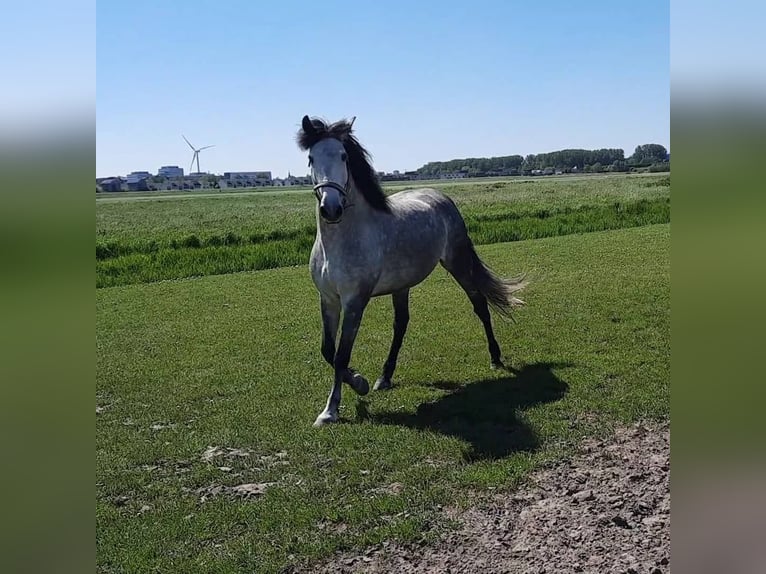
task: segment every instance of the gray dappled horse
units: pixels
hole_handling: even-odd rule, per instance
[[[323,325],[322,356],[334,369],[335,378],[325,409],[316,419],[315,426],[337,421],[343,381],[361,396],[370,390],[367,380],[348,366],[352,350],[364,311],[371,297],[392,294],[394,310],[394,333],[390,351],[381,376],[374,385],[375,390],[389,389],[409,318],[408,301],[410,288],[420,283],[441,263],[466,292],[485,329],[492,367],[502,367],[501,353],[493,332],[488,304],[504,315],[513,307],[524,303],[512,295],[524,287],[522,279],[503,279],[497,276],[480,260],[468,235],[464,220],[452,200],[435,189],[416,189],[399,192],[387,197],[382,191],[368,154],[352,133],[353,120],[330,123],[304,116],[297,137],[298,147],[307,152],[317,203],[317,232],[310,259],[310,272],[319,292]],[[343,310],[340,341],[336,351],[336,336]]]

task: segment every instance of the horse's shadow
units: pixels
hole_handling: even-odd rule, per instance
[[[571,366],[567,363],[536,363],[517,370],[508,369],[509,375],[501,378],[486,379],[464,384],[447,381],[438,381],[427,384],[451,392],[445,396],[433,402],[421,404],[414,414],[388,411],[370,413],[364,400],[357,403],[357,419],[370,421],[376,424],[397,425],[436,432],[457,437],[472,445],[464,457],[470,460],[497,459],[519,451],[534,451],[539,447],[539,441],[534,431],[517,416],[518,412],[536,405],[556,401],[562,398],[568,390],[569,385],[554,374],[552,369]]]

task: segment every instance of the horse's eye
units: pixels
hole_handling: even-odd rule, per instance
[[[341,160],[345,162],[346,162],[348,158],[347,159],[347,155],[344,151],[341,155]]]

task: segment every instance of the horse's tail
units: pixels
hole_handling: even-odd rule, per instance
[[[471,273],[474,284],[481,294],[485,296],[491,307],[504,316],[510,316],[511,309],[524,305],[524,301],[513,295],[525,288],[528,283],[523,275],[511,278],[504,278],[500,277],[482,261],[471,243],[470,247]]]

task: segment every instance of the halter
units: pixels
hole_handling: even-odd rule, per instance
[[[337,190],[341,195],[344,209],[353,206],[353,204],[347,204],[348,195],[351,185],[351,178],[349,169],[347,164],[346,168],[347,174],[347,178],[345,187],[335,182],[329,181],[324,182],[314,185],[313,190],[317,201],[321,201],[321,192],[322,188],[327,187]]]

